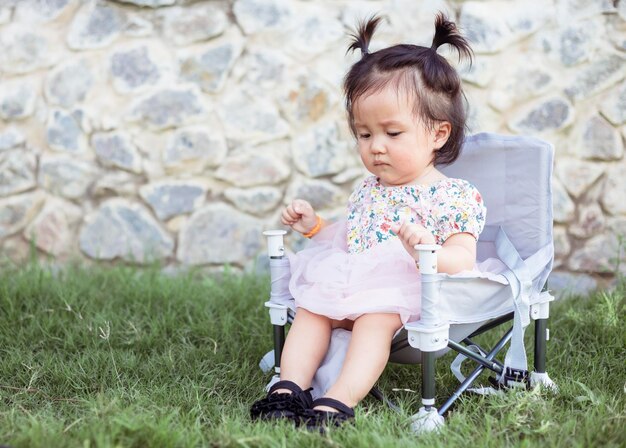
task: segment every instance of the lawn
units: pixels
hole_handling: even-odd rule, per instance
[[[169,276],[161,274],[158,268],[143,270],[128,267],[50,270],[35,263],[19,269],[4,267],[0,275],[0,444],[16,447],[63,447],[314,446],[473,446],[488,447],[517,446],[626,446],[626,285],[622,284],[615,291],[558,301],[551,309],[551,337],[548,347],[548,371],[561,388],[558,395],[546,391],[512,392],[500,397],[467,396],[449,413],[444,431],[417,438],[409,431],[409,417],[419,408],[419,366],[389,365],[379,385],[404,410],[400,415],[370,397],[358,407],[356,425],[321,436],[280,424],[252,424],[247,417],[250,403],[260,397],[268,377],[256,366],[261,356],[271,348],[271,328],[262,305],[268,295],[267,278],[225,273],[218,281],[193,272]],[[437,365],[439,400],[457,385],[448,367],[453,356],[447,354]]]

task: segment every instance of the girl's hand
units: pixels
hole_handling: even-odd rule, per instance
[[[435,244],[436,242],[434,237],[430,231],[421,225],[404,222],[402,225],[396,224],[391,227],[391,230],[398,235],[406,251],[416,260],[419,258],[418,253],[414,248],[415,245],[420,244]]]
[[[286,207],[281,216],[281,220],[282,224],[289,226],[294,230],[304,234],[312,230],[317,225],[317,217],[313,208],[309,202],[301,199],[295,199],[291,204]]]

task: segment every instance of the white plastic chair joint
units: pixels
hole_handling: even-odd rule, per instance
[[[281,305],[269,301],[264,304],[269,310],[270,318],[272,325],[278,325],[283,326],[288,323],[288,312],[289,308],[287,306]]]
[[[405,328],[408,333],[408,341],[411,346],[425,352],[431,352],[440,350],[447,347],[449,339],[449,331],[450,325],[447,323],[442,323],[436,326],[427,326],[418,321],[405,324]]]
[[[530,305],[530,315],[531,319],[536,320],[541,319],[545,319],[549,318],[549,308],[550,302],[554,300],[554,298],[551,294],[544,290],[539,296],[539,301]]]

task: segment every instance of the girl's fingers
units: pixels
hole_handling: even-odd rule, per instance
[[[294,212],[301,216],[313,216],[314,212],[312,207],[309,202],[301,199],[297,199],[292,202],[292,205]]]
[[[300,219],[301,215],[301,213],[299,213],[295,210],[293,206],[289,205],[285,210],[286,213],[288,218],[292,220],[296,220]]]

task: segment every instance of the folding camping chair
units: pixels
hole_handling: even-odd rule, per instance
[[[437,245],[417,246],[422,285],[422,307],[420,321],[407,323],[392,341],[390,361],[400,363],[420,363],[422,367],[422,407],[413,417],[414,432],[435,430],[443,424],[443,416],[459,396],[466,391],[485,369],[495,372],[497,383],[503,387],[542,385],[557,388],[546,373],[546,343],[548,336],[549,303],[554,298],[545,290],[553,262],[551,179],[554,148],[549,143],[533,138],[482,133],[467,138],[460,157],[455,163],[441,169],[447,176],[466,179],[479,189],[487,208],[487,222],[477,246],[477,271],[450,275],[437,272]],[[289,290],[289,264],[283,245],[284,230],[267,231],[270,262],[271,290],[270,300],[266,304],[274,330],[274,350],[262,358],[261,367],[267,371],[275,365],[275,381],[280,371],[280,359],[285,338],[285,325],[293,319],[295,308]],[[462,384],[439,408],[435,407],[435,360],[450,349],[459,353],[451,368]],[[492,349],[482,348],[473,341],[473,337],[511,321],[513,325]],[[534,371],[529,372],[524,344],[524,332],[531,320],[535,320]],[[460,372],[460,363],[467,358],[478,365],[466,379]],[[323,361],[338,372],[342,361],[341,355],[334,360]],[[508,343],[509,347],[503,363],[495,357]],[[374,389],[371,394],[383,398],[378,390]]]

